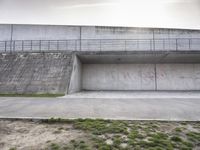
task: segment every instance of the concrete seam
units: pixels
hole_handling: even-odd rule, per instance
[[[157,67],[156,63],[154,67],[155,77],[155,89],[157,92]]]

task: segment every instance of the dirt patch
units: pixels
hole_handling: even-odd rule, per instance
[[[21,150],[33,150],[44,149],[50,145],[52,143],[54,143],[65,144],[74,139],[77,139],[82,137],[85,136],[85,133],[79,130],[74,130],[70,124],[62,124],[58,123],[52,124],[44,124],[35,122],[25,121],[2,121],[1,119],[0,124],[0,149],[3,150],[8,150],[12,148],[15,148]]]

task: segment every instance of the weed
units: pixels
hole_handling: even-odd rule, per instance
[[[176,136],[172,136],[170,139],[175,142],[182,142],[182,139],[180,137]]]
[[[74,122],[74,126],[76,129],[80,129],[90,131],[94,134],[96,135],[100,135],[106,133],[122,133],[127,134],[127,128],[125,124],[123,122],[119,121],[110,121],[98,119],[96,120],[89,119],[81,120],[79,119]]]
[[[175,129],[176,132],[181,132],[182,130],[182,129],[178,127],[176,128]]]
[[[60,148],[60,146],[58,144],[54,143],[53,142],[50,146],[51,150],[59,150]]]
[[[17,150],[17,148],[15,147],[11,148],[8,150]]]

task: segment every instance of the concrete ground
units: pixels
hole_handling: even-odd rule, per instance
[[[170,97],[170,98],[155,96],[151,95],[150,98],[145,97],[141,97],[136,94],[136,96],[120,98],[113,97],[107,98],[105,93],[105,97],[92,98],[89,95],[88,98],[82,98],[73,96],[69,97],[55,98],[28,98],[6,97],[0,97],[0,118],[48,118],[52,117],[71,118],[93,118],[116,119],[141,120],[167,120],[190,121],[200,121],[200,97],[189,94],[185,97]]]
[[[117,98],[123,99],[132,98],[132,99],[139,98],[183,98],[181,99],[190,98],[199,98],[200,100],[200,92],[198,91],[80,91],[82,92],[78,92],[60,97],[61,98],[98,98],[106,98],[110,99]]]

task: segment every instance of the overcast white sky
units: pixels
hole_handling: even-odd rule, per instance
[[[97,25],[120,26],[146,27],[187,28],[196,29],[200,29],[200,0],[0,0],[0,23],[32,24],[48,24],[71,25]]]

